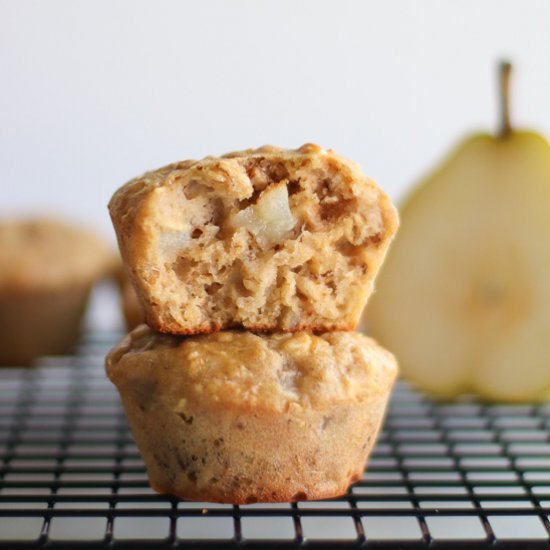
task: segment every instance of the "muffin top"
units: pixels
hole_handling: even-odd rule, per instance
[[[147,323],[160,332],[175,334],[200,334],[241,327],[251,331],[290,332],[304,330],[319,332],[354,329],[364,306],[373,289],[373,281],[397,228],[397,212],[384,192],[351,161],[313,144],[307,144],[295,150],[267,146],[194,161],[182,161],[147,173],[121,187],[110,200],[109,208],[126,268],[144,308]]]
[[[352,332],[335,332],[318,335],[307,333],[256,334],[248,332],[226,331],[206,335],[185,337],[158,334],[145,325],[141,325],[128,335],[109,354],[106,361],[107,374],[122,393],[126,389],[140,393],[157,392],[171,402],[184,406],[182,399],[200,403],[202,396],[208,396],[208,402],[231,408],[282,411],[313,408],[317,410],[332,406],[340,402],[365,401],[388,392],[398,372],[393,356],[364,335]]]
[[[95,235],[91,232],[59,220],[46,218],[25,219],[0,221],[0,290],[10,292],[57,289],[76,284],[89,283],[107,274],[114,265],[114,253]]]

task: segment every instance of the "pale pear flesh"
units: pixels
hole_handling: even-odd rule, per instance
[[[443,398],[453,398],[465,393],[473,393],[492,401],[522,402],[544,398],[550,392],[550,145],[536,133],[514,132],[503,139],[481,134],[465,141],[445,164],[409,196],[401,211],[401,228],[378,279],[377,289],[366,310],[367,329],[397,356],[404,377],[420,388]]]

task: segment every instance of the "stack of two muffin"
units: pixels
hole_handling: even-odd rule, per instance
[[[147,322],[130,333],[106,358],[107,374],[118,388],[133,435],[146,464],[152,488],[189,499],[235,503],[271,502],[326,498],[343,494],[351,483],[359,478],[378,431],[397,369],[393,356],[365,336],[353,332],[397,225],[397,215],[387,196],[352,163],[315,145],[306,145],[295,151],[269,147],[173,164],[131,181],[116,192],[109,206],[125,265],[143,306]]]

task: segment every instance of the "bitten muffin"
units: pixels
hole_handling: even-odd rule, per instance
[[[268,146],[229,154],[219,158],[208,157],[201,161],[183,161],[151,172],[131,181],[116,192],[109,205],[122,256],[145,310],[147,323],[159,331],[174,334],[195,334],[242,326],[250,331],[353,330],[373,286],[373,281],[398,225],[397,213],[387,196],[373,182],[364,176],[357,165],[315,145],[305,145],[296,150],[286,150]]]
[[[265,335],[228,331],[189,337],[162,335],[141,324],[106,357],[106,372],[118,389],[135,441],[145,461],[151,486],[158,492],[174,494],[181,498],[228,503],[281,502],[334,497],[345,493],[349,485],[360,478],[382,421],[389,394],[397,374],[396,362],[391,354],[363,335],[350,332],[333,332],[317,336],[306,332]]]
[[[100,278],[110,273],[114,263],[114,254],[103,242],[90,232],[53,219],[23,219],[0,222],[0,365],[28,365],[39,355],[66,353],[74,345],[79,335],[82,320],[91,287]]]

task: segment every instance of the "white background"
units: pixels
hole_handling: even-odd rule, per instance
[[[396,199],[468,131],[496,127],[496,61],[504,55],[516,63],[513,87],[513,118],[519,126],[533,126],[550,136],[550,2],[533,0],[460,0],[389,1],[251,0],[161,1],[0,0],[0,216],[26,212],[59,211],[95,226],[112,239],[106,204],[113,191],[130,177],[178,159],[199,157],[267,143],[293,147],[312,140],[354,159]]]

